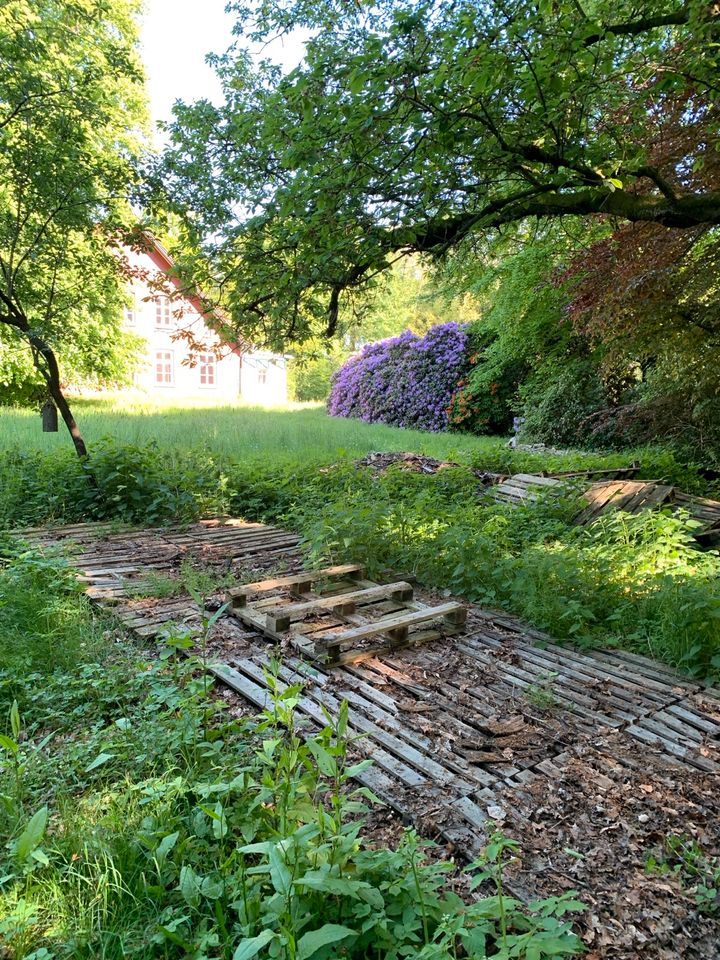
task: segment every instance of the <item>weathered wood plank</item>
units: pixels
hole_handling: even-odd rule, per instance
[[[396,616],[391,616],[322,638],[322,647],[331,648],[347,643],[351,644],[363,639],[384,633],[441,618],[448,618],[452,624],[457,625],[463,623],[467,615],[467,610],[463,605],[457,602],[451,602]]]
[[[327,597],[320,598],[305,602],[274,606],[264,610],[270,629],[279,632],[289,630],[292,621],[300,620],[308,614],[347,608],[347,612],[354,612],[356,605],[376,600],[390,598],[403,601],[411,599],[414,593],[413,588],[409,583],[401,581],[386,585],[381,585]]]
[[[358,577],[364,575],[364,567],[357,564],[344,564],[317,570],[310,570],[289,576],[272,578],[232,588],[228,591],[228,597],[234,606],[244,605],[249,597],[255,594],[283,588],[301,587],[306,584],[310,585],[321,580],[357,573]]]

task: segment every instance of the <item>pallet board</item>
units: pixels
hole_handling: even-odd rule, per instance
[[[720,775],[720,693],[639,655],[620,651],[587,651],[558,646],[548,637],[499,611],[470,608],[462,633],[450,636],[458,624],[427,625],[425,615],[463,617],[467,608],[452,601],[433,606],[409,597],[412,586],[407,576],[383,585],[367,580],[362,565],[345,564],[321,571],[303,571],[296,537],[282,530],[234,521],[218,521],[167,530],[120,530],[107,523],[24,530],[25,538],[45,547],[63,545],[79,571],[85,589],[132,631],[147,639],[178,629],[200,630],[201,609],[188,595],[154,598],[135,597],[133,590],[151,574],[170,572],[186,557],[208,558],[215,565],[251,562],[269,573],[278,559],[290,570],[230,589],[231,608],[216,622],[210,641],[214,656],[208,668],[218,680],[258,711],[270,703],[271,673],[280,687],[298,683],[304,686],[296,712],[307,735],[326,724],[326,710],[332,717],[344,699],[348,703],[353,752],[374,762],[358,779],[423,834],[452,844],[460,856],[473,857],[480,849],[499,808],[520,823],[529,790],[570,777],[578,758],[594,771],[595,782],[644,782],[650,770],[679,770],[696,777]],[[345,631],[351,643],[369,641],[362,658],[343,663],[342,643],[337,663],[308,660],[316,651],[302,648],[301,636],[329,645]],[[415,617],[407,626],[420,642],[388,648],[388,632],[397,629],[397,618]],[[374,621],[384,639],[384,650],[374,652],[367,624]],[[269,644],[268,621],[291,630],[276,630],[278,644]],[[308,634],[309,615],[323,626]],[[242,618],[249,611],[259,625]]]
[[[588,504],[575,520],[579,524],[588,524],[609,510],[618,510],[632,514],[636,514],[644,510],[666,507],[672,510],[683,509],[688,511],[701,525],[695,537],[702,542],[709,542],[715,534],[720,535],[720,502],[687,494],[670,485],[654,481],[601,481],[594,484],[583,494]]]
[[[499,502],[503,502],[515,505],[536,502],[541,495],[561,494],[566,488],[566,483],[561,479],[530,474],[516,474],[489,488],[487,496]]]
[[[653,480],[643,481],[627,479],[640,468],[635,467],[616,471],[597,471],[610,474],[612,478],[595,481],[582,495],[587,502],[574,521],[580,525],[591,523],[607,511],[618,510],[633,514],[646,510],[666,507],[673,510],[685,509],[701,524],[694,536],[703,545],[711,546],[720,543],[720,502],[687,494],[670,485]],[[515,506],[537,502],[540,497],[558,495],[568,490],[567,484],[589,477],[591,473],[569,472],[554,475],[516,474],[489,488],[485,495],[497,501]]]
[[[93,599],[119,603],[140,591],[155,577],[171,574],[184,559],[210,564],[219,563],[228,569],[233,566],[252,565],[258,560],[264,562],[299,562],[298,535],[265,525],[232,519],[221,519],[164,528],[134,529],[121,525],[102,522],[27,528],[17,531],[17,535],[38,547],[60,549],[80,572],[80,579]]]
[[[383,584],[364,579],[364,567],[353,564],[344,564],[294,575],[241,585],[227,592],[231,613],[240,621],[276,642],[287,640],[302,655],[323,663],[338,664],[374,656],[381,651],[456,633],[466,621],[466,608],[456,601],[437,605],[428,605],[414,601],[414,588],[409,582],[401,580]],[[443,625],[432,630],[415,629],[437,621]]]

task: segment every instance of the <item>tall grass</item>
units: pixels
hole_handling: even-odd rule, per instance
[[[172,406],[140,401],[77,399],[72,406],[89,446],[104,438],[111,438],[119,443],[143,444],[153,440],[161,449],[179,451],[195,448],[207,449],[214,454],[235,458],[271,457],[286,460],[292,458],[327,459],[362,455],[372,450],[411,450],[439,458],[474,455],[501,447],[504,439],[405,430],[353,420],[328,417],[323,406],[310,404],[271,408],[242,405],[226,406]],[[19,449],[27,451],[52,451],[69,446],[69,439],[62,425],[58,434],[42,434],[40,416],[35,411],[0,407],[0,449]]]

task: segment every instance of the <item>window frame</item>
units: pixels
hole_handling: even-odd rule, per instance
[[[154,383],[155,387],[175,387],[175,374],[174,351],[165,349],[161,350],[155,350],[154,373],[155,374]],[[159,379],[159,374],[158,365],[162,364],[164,368],[169,364],[169,370],[170,380],[165,379],[168,371],[163,369],[163,379]]]
[[[217,367],[218,357],[213,353],[203,353],[198,355],[199,375],[199,386],[203,389],[217,389]],[[205,377],[206,382],[203,382],[203,377]]]
[[[160,331],[165,331],[173,329],[173,323],[174,319],[171,308],[171,300],[164,296],[156,298],[155,303],[155,330]]]

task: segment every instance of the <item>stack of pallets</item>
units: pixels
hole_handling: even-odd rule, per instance
[[[415,601],[413,585],[404,579],[384,584],[365,579],[365,568],[356,564],[345,564],[252,583],[230,589],[228,596],[231,614],[270,639],[279,642],[288,641],[303,656],[325,663],[336,664],[369,658],[382,651],[457,633],[466,621],[466,608],[456,601],[431,606]]]

